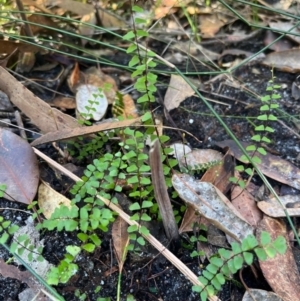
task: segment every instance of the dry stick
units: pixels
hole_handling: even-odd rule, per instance
[[[20,135],[23,139],[27,141],[27,137],[26,132],[24,129],[24,126],[22,118],[20,113],[17,109],[14,114],[15,116],[16,122],[20,130]]]
[[[196,275],[183,263],[172,253],[154,237],[151,234],[147,235],[143,235],[141,232],[141,235],[159,251],[163,255],[178,269],[195,285],[203,287],[203,285],[198,279]],[[82,181],[81,179],[50,158],[41,152],[37,149],[33,147],[34,152],[43,159],[55,168],[59,170],[74,181]],[[109,208],[118,213],[121,218],[126,221],[130,225],[136,225],[139,229],[141,226],[135,221],[131,220],[129,215],[128,215],[121,209],[114,204],[109,200],[104,198],[101,196],[97,195],[98,198],[106,204]],[[208,300],[213,301],[221,301],[217,296],[208,297]]]
[[[179,235],[177,223],[176,223],[170,199],[168,193],[162,166],[160,151],[160,144],[157,138],[152,145],[149,154],[149,158],[151,170],[151,175],[154,192],[155,198],[157,202],[162,219],[165,231],[168,239],[171,243],[173,241],[175,245],[179,240]]]
[[[20,12],[20,15],[22,19],[24,22],[24,29],[27,36],[28,37],[33,38],[33,34],[30,26],[28,22],[26,14],[25,15],[24,10],[25,12],[23,4],[21,0],[16,0],[16,3]]]

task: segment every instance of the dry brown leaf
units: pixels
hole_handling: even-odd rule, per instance
[[[94,11],[89,14],[85,15],[81,18],[79,27],[78,28],[80,35],[86,37],[91,38],[93,35],[95,31],[95,26],[90,26],[92,25],[96,25],[97,21]],[[83,46],[86,45],[87,41],[85,38],[81,38],[81,42]],[[84,23],[89,23],[87,24],[82,24]]]
[[[299,29],[296,27],[293,27],[295,26],[295,24],[290,23],[292,22],[286,22],[278,21],[276,22],[270,22],[269,25],[272,30],[279,31],[288,32],[291,34],[288,34],[284,37],[287,37],[299,44],[300,44],[300,37],[298,36],[300,33]],[[293,28],[291,31],[292,26]]]
[[[300,281],[299,272],[290,246],[285,224],[284,220],[276,220],[266,216],[264,216],[257,229],[257,237],[260,237],[261,231],[267,231],[271,236],[272,240],[275,240],[279,235],[284,236],[287,242],[288,246],[287,250],[284,255],[278,254],[273,258],[269,258],[264,261],[259,261],[263,274],[265,278],[275,293],[285,301],[300,301]]]
[[[104,28],[124,28],[126,25],[126,23],[119,18],[108,12],[104,10],[99,9],[98,12],[99,17]]]
[[[0,164],[1,168],[0,177],[0,183],[7,185],[5,198],[15,201],[27,204],[30,204],[36,195],[39,179],[39,171],[37,158],[29,144],[24,139],[8,130],[0,129]]]
[[[263,216],[262,212],[258,209],[257,204],[253,196],[246,189],[242,189],[240,186],[236,185],[233,189],[231,193],[232,204],[234,205],[234,206],[247,221],[248,223],[254,227],[256,227],[258,223],[259,223]]]
[[[274,40],[279,36],[273,32],[269,30],[265,32],[264,45],[268,45],[272,43],[273,43],[269,48],[271,50],[273,50],[277,52],[282,51],[284,51],[292,48],[293,47],[293,43],[288,39],[287,38],[283,38],[279,40],[274,43],[273,44]]]
[[[285,217],[286,215],[280,204],[272,204],[268,202],[264,201],[262,201],[258,203],[258,207],[262,212],[271,217],[277,217],[275,218],[281,217]],[[300,209],[298,208],[291,208],[293,209],[287,208],[289,209],[286,209],[288,215],[291,216],[300,216]]]
[[[47,133],[53,131],[69,128],[79,127],[78,121],[69,115],[67,115],[58,110],[53,108],[29,91],[25,86],[20,83],[8,72],[4,68],[0,67],[0,90],[7,94],[11,102],[19,108],[26,116],[30,118],[32,123],[36,125],[43,133]]]
[[[129,236],[127,230],[127,223],[119,216],[114,222],[112,228],[112,236],[114,248],[119,267],[119,271],[121,274],[123,267],[124,263],[126,259],[127,251],[128,253],[127,247],[129,243]]]
[[[16,48],[22,53],[29,52],[36,53],[40,50],[42,49],[37,46],[28,44],[27,44],[23,42],[9,41],[5,40],[1,40],[0,43],[0,53],[4,53],[9,54],[13,52]]]
[[[154,19],[157,20],[162,18],[166,16],[167,15],[175,13],[177,10],[176,8],[170,7],[159,7],[155,9],[155,15]]]
[[[264,156],[258,153],[254,154],[261,159],[261,163],[257,165],[263,174],[277,181],[298,189],[300,189],[300,170],[296,166],[285,160],[277,156],[268,153]],[[228,140],[224,141],[215,143],[220,147],[230,147],[230,153],[233,154],[236,159],[240,160],[242,153],[233,140]],[[241,142],[242,146],[246,148],[248,144]]]
[[[162,0],[158,2],[160,3],[159,4],[162,6],[170,6],[168,7],[175,6],[180,7],[181,2],[183,5],[183,2],[179,0]]]
[[[247,289],[243,297],[242,301],[252,301],[257,300],[274,301],[282,301],[282,299],[274,293],[272,292],[259,289]]]
[[[293,2],[293,0],[281,0],[273,2],[269,2],[272,4],[270,6],[267,1],[261,0],[257,0],[262,4],[268,6],[274,9],[288,10],[288,9],[291,5]]]
[[[48,103],[51,105],[60,108],[62,110],[71,109],[75,109],[76,107],[76,103],[74,98],[68,97],[58,96],[53,99],[52,103]]]
[[[207,219],[215,226],[239,242],[244,238],[253,233],[253,228],[248,224],[225,196],[215,187],[210,183],[197,181],[192,176],[185,174],[174,174],[172,178],[172,183],[174,188],[178,193],[181,199],[194,208],[194,210]]]
[[[75,63],[74,67],[69,76],[67,81],[69,86],[70,90],[75,93],[76,91],[77,86],[80,82],[84,80],[85,79],[81,77],[83,76],[81,75],[78,62],[75,62]]]
[[[53,15],[53,11],[47,9],[45,6],[48,5],[48,1],[51,7],[51,1],[54,1],[52,0],[22,0],[23,5],[26,6],[30,6],[35,7],[42,12],[49,15]]]
[[[220,163],[208,169],[205,173],[201,179],[201,181],[206,182],[210,182],[216,187],[225,195],[231,185],[229,183],[228,178],[233,175],[234,165],[232,159],[230,155],[226,154],[222,159]],[[183,218],[179,231],[181,233],[185,232],[192,231],[192,224],[196,223],[200,223],[200,218],[202,223],[203,221],[201,220],[205,218],[198,216],[200,215],[196,215],[195,210],[190,206],[188,206]],[[219,151],[214,154],[219,158]]]
[[[110,121],[101,123],[97,125],[86,127],[80,127],[72,129],[68,129],[52,132],[50,132],[35,140],[31,143],[32,146],[36,146],[42,144],[56,141],[63,140],[95,133],[102,131],[119,128],[130,126],[132,126],[136,124],[139,124],[141,120],[140,116],[139,118],[134,119],[121,121],[113,121],[115,122]]]
[[[46,219],[50,219],[51,216],[55,210],[57,208],[62,205],[64,205],[68,207],[71,207],[71,201],[64,196],[53,189],[45,182],[43,180],[39,187],[38,192],[38,203],[39,207],[44,211],[42,212],[46,218]]]
[[[78,66],[75,65],[74,70],[68,81],[70,89],[75,93],[81,85],[89,85],[94,86],[97,88],[101,88],[104,92],[104,93],[108,101],[110,105],[115,101],[116,93],[118,89],[117,85],[114,79],[110,76],[103,73],[100,69],[96,67],[92,67],[88,69],[84,72],[80,72]],[[107,88],[108,85],[111,88]]]
[[[114,117],[122,116],[126,119],[131,118],[137,118],[138,116],[137,109],[135,105],[134,101],[129,94],[123,95],[121,93],[117,93],[117,99],[113,104],[112,110],[113,112]]]
[[[200,30],[203,37],[204,38],[210,38],[215,36],[215,35],[220,29],[224,24],[224,22],[223,21],[219,19],[218,14],[215,13],[210,15],[209,14],[205,15],[201,15],[200,20]]]
[[[169,111],[178,107],[179,107],[180,103],[186,99],[186,98],[191,96],[195,93],[193,89],[187,84],[181,76],[172,74],[171,77],[169,85],[164,99],[164,103],[167,110]]]
[[[104,93],[106,96],[108,100],[109,104],[111,104],[115,101],[116,93],[118,89],[116,82],[112,77],[102,72],[99,68],[93,67],[92,67],[85,71],[85,73],[87,76],[87,83],[94,85],[103,89]],[[108,84],[110,87],[108,90],[106,87]],[[102,80],[102,85],[101,83]]]
[[[179,7],[185,6],[185,8],[187,3],[188,5],[189,0],[185,1],[181,0],[162,0],[158,2],[155,8],[155,18],[156,20],[164,17],[167,15],[175,13]]]
[[[58,26],[56,22],[55,22],[48,16],[36,14],[33,14],[27,17],[27,18],[30,23],[29,24],[29,25],[34,36],[35,36],[41,33],[53,33]],[[20,34],[21,35],[26,36],[24,28],[24,25],[21,29]],[[47,27],[42,27],[45,26]]]
[[[169,147],[174,150],[168,154],[171,155],[175,157],[179,163],[180,166],[182,166],[181,163],[182,162],[186,163],[182,160],[186,155],[187,154],[193,150],[187,145],[181,142],[177,142],[170,145],[169,146]]]
[[[229,178],[233,176],[234,172],[234,163],[232,159],[232,156],[227,153],[226,153],[219,163],[209,168],[202,177],[201,180],[202,181],[211,183],[220,190],[223,194],[227,193],[231,186],[229,179]]]
[[[193,207],[189,206],[188,205],[186,210],[179,229],[179,233],[189,232],[193,230],[193,225],[196,223],[200,224],[200,221],[202,217],[198,215]]]
[[[272,217],[285,217],[286,215],[281,205],[277,200],[276,198],[272,197],[264,201],[258,202],[258,206],[261,211],[262,211],[266,214]],[[291,216],[300,216],[300,196],[298,195],[284,195],[286,196],[281,196],[280,199],[281,203],[286,207],[287,213]]]
[[[213,164],[218,162],[222,160],[223,156],[221,152],[211,149],[195,149],[190,152],[186,153],[186,155],[182,157],[181,156],[180,163],[183,165],[187,166],[193,170],[200,168],[201,169],[210,164]]]
[[[110,268],[103,273],[104,278],[105,277],[107,277],[111,276],[111,275],[119,270],[118,266],[114,266]]]
[[[264,60],[263,59],[263,64],[271,68],[276,68],[282,71],[287,72],[293,73],[300,72],[300,49],[297,48],[279,52],[275,52],[268,54]]]
[[[93,12],[94,10],[94,9],[93,5],[76,1],[70,0],[55,0],[51,1],[53,5],[59,6],[59,7],[65,9],[63,10],[69,11],[78,15],[81,16],[87,15]]]

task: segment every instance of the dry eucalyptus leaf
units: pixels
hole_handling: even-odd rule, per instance
[[[265,201],[258,202],[258,208],[266,214],[272,217],[285,217],[286,215],[280,203],[279,203],[275,197],[271,197],[273,198],[270,198]],[[290,216],[300,216],[300,195],[284,195],[286,196],[281,196],[280,199],[282,203],[286,208],[287,212]]]
[[[4,40],[1,40],[0,47],[0,53],[11,53],[17,48],[21,53],[30,52],[36,53],[41,50],[41,48],[37,46],[29,44],[24,43],[20,41],[20,42]]]
[[[292,49],[279,52],[275,52],[268,54],[264,60],[263,59],[263,64],[271,68],[276,68],[282,71],[286,72],[295,73],[300,71],[300,49],[296,48],[298,49]]]
[[[280,205],[281,204],[272,204],[268,202],[264,201],[262,201],[258,203],[258,207],[262,212],[271,217],[276,217],[276,218],[280,217],[284,217],[286,216],[284,212],[284,211]],[[296,208],[290,209],[292,208],[287,208],[286,210],[289,216],[300,216],[300,208]]]
[[[214,13],[213,14],[201,15],[201,18],[199,18],[200,22],[200,30],[203,37],[204,38],[211,38],[215,36],[215,35],[220,29],[225,24],[221,17],[220,19],[218,15],[219,14]]]
[[[230,180],[229,182],[229,178],[233,176],[234,172],[234,168],[235,164],[234,163],[231,155],[227,153],[226,153],[219,163],[218,163],[207,169],[207,170],[201,179],[203,182],[207,182],[211,183],[216,187],[224,194],[226,194],[232,186]]]
[[[42,15],[38,14],[34,14],[27,16],[28,21],[33,35],[36,36],[42,33],[51,35],[56,32],[56,28],[59,28],[58,23],[53,21],[51,17],[51,16]],[[25,26],[23,25],[19,34],[25,36],[26,34],[25,30]],[[44,25],[42,26],[39,25]]]
[[[295,42],[299,44],[300,44],[300,37],[298,36],[300,33],[299,29],[296,27],[295,29],[295,24],[293,24],[290,22],[285,22],[279,21],[277,22],[269,22],[269,24],[270,28],[276,31],[281,31],[290,32],[286,36]],[[291,30],[292,27],[294,27],[293,29]]]
[[[272,8],[280,10],[288,10],[291,5],[293,2],[293,0],[282,0],[278,1],[270,2],[268,3],[272,3]]]
[[[236,210],[227,198],[215,187],[210,183],[197,181],[192,176],[185,174],[173,174],[172,181],[173,186],[178,193],[182,200],[194,208],[198,213],[206,218],[215,226],[236,240],[241,241],[250,234],[253,234],[253,229],[242,217]]]
[[[74,98],[70,97],[56,96],[58,97],[55,97],[50,105],[60,108],[62,110],[71,109],[75,109],[76,107],[76,103]]]
[[[208,169],[205,173],[201,179],[201,181],[206,182],[212,183],[216,187],[224,194],[227,192],[231,185],[228,180],[233,174],[234,165],[232,161],[232,157],[227,153],[222,159],[220,163]],[[197,215],[196,215],[195,211],[192,207],[188,206],[187,210],[185,212],[179,231],[180,233],[185,232],[192,231],[192,225],[195,223],[199,223],[203,224],[203,220],[206,219]]]
[[[180,159],[180,163],[192,169],[192,170],[199,169],[206,169],[209,165],[213,165],[217,163],[217,162],[221,162],[223,157],[222,153],[219,152],[215,150],[209,149],[195,149],[188,153]]]
[[[228,248],[227,238],[225,234],[219,229],[213,225],[209,222],[208,221],[206,226],[207,228],[207,242],[212,245],[224,248]]]
[[[288,50],[289,49],[293,48],[293,43],[287,38],[283,38],[279,40],[274,43],[273,42],[275,41],[275,39],[279,36],[273,32],[269,30],[267,31],[266,31],[264,39],[264,45],[269,45],[269,44],[273,43],[272,45],[270,46],[269,47],[270,50],[274,50],[275,52]]]
[[[253,288],[246,290],[246,291],[243,297],[242,301],[251,301],[256,300],[273,301],[283,301],[281,298],[274,293],[272,292],[259,289],[252,289]],[[256,299],[253,299],[254,298]]]
[[[171,155],[175,157],[179,163],[180,166],[182,166],[182,162],[181,164],[182,160],[185,163],[184,160],[185,156],[193,150],[189,147],[189,146],[182,143],[174,143],[168,146],[174,150],[168,155]],[[187,164],[183,164],[185,167],[186,165]]]
[[[254,154],[261,159],[261,163],[257,165],[263,174],[277,181],[295,188],[300,190],[300,169],[294,165],[278,156],[273,155],[268,153],[264,156],[258,153]],[[230,147],[230,152],[236,159],[240,160],[242,153],[233,140],[227,140],[215,143],[220,147]],[[242,145],[245,149],[249,144],[241,142]]]
[[[89,14],[94,11],[94,9],[93,5],[72,0],[54,0],[52,4],[53,5],[55,5],[67,11],[69,11],[78,15],[81,16]]]
[[[138,117],[138,112],[134,101],[130,95],[128,94],[124,95],[118,92],[117,91],[117,95],[116,99],[113,104],[112,109],[113,116],[116,117],[121,116],[125,118],[125,119]]]
[[[2,129],[0,127],[0,164],[1,168],[0,177],[0,183],[7,185],[5,198],[15,201],[27,204],[30,204],[36,195],[39,179],[39,171],[37,158],[28,142],[17,135],[8,130]]]
[[[193,89],[189,86],[181,76],[172,74],[170,82],[164,99],[164,103],[167,110],[169,111],[178,107],[179,107],[180,103],[186,99],[186,98],[191,96],[195,93]]]
[[[81,85],[90,85],[102,89],[106,97],[109,104],[111,104],[115,101],[117,88],[117,85],[115,81],[112,77],[108,75],[103,73],[100,68],[92,67],[88,68],[85,72],[80,72],[78,65],[79,64],[75,64],[73,71],[68,79],[68,83],[71,90],[75,93]]]
[[[262,218],[263,216],[262,212],[258,209],[257,204],[253,196],[249,193],[247,189],[242,189],[240,186],[236,185],[233,189],[231,193],[231,195],[232,203],[235,207],[245,219],[248,223],[254,227],[256,227],[259,222]]]
[[[0,67],[0,88],[3,92],[7,94],[11,102],[19,108],[21,112],[31,119],[31,122],[37,126],[43,133],[47,133],[53,131],[69,128],[79,127],[77,120],[69,115],[63,113],[55,108],[51,108],[48,104],[37,97],[31,92],[23,85],[19,82],[8,72],[4,68]]]
[[[173,7],[166,6],[164,7],[159,7],[155,9],[155,18],[153,19],[157,20],[163,18],[167,15],[175,13],[177,10],[177,9]]]
[[[265,216],[261,222],[260,222],[256,232],[257,237],[260,237],[262,230],[270,233],[272,240],[275,240],[279,235],[284,236],[287,242],[288,247],[286,251],[283,255],[278,254],[273,258],[269,258],[264,261],[259,260],[259,263],[264,276],[267,281],[275,293],[285,301],[297,300],[298,301],[300,300],[300,280],[299,273],[290,244],[288,242],[289,241],[286,228],[285,222],[281,219],[275,219]]]
[[[127,231],[128,226],[126,222],[119,216],[114,222],[112,228],[112,236],[114,248],[119,267],[119,271],[121,274],[123,267],[124,263],[126,259],[127,251],[128,253],[127,247],[129,243],[129,235]]]
[[[56,208],[61,207],[59,206],[64,205],[68,207],[71,207],[71,201],[64,196],[53,189],[45,182],[43,180],[39,187],[38,192],[38,204],[39,206],[43,211],[44,216],[48,219],[50,219],[52,215]]]
[[[194,231],[193,230],[193,225],[196,223],[200,224],[200,222],[202,218],[201,216],[197,215],[193,207],[189,206],[188,206],[184,214],[179,230],[179,234],[186,232]]]
[[[122,28],[126,27],[126,23],[119,17],[118,16],[106,11],[102,9],[98,9],[97,13],[98,13],[100,19],[103,27],[106,28]]]
[[[96,25],[97,22],[96,17],[94,12],[89,13],[91,14],[87,14],[82,17],[80,21],[81,21],[79,26],[78,29],[79,32],[81,36],[91,38],[93,35],[95,30],[95,26],[89,26],[92,25]],[[84,38],[81,38],[81,42],[84,47],[88,41]],[[87,24],[82,24],[84,23],[89,23]]]

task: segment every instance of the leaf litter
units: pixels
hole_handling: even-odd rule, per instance
[[[233,208],[228,209],[228,201],[224,195],[229,188],[225,183],[232,172],[232,168],[226,169],[226,163],[224,160],[216,170],[216,165],[206,172],[206,177],[211,179],[212,184],[202,178],[202,183],[190,177],[185,179],[192,187],[192,193],[193,197],[186,198],[184,189],[178,188],[185,201],[192,204],[193,212],[197,211],[201,215],[207,215],[210,220],[216,225],[232,236],[238,239],[242,235],[240,230],[232,232],[231,225],[228,225],[227,219],[227,215],[234,218],[238,217],[242,222],[247,224],[241,216],[245,213],[239,213]],[[28,91],[21,85],[2,70],[1,82],[0,85],[4,92],[10,97],[11,101],[37,125],[42,132],[54,134],[49,140],[45,139],[43,143],[51,141],[60,140],[64,137],[75,137],[78,133],[78,125],[76,120],[48,106],[43,102]],[[298,188],[298,170],[289,164],[284,160],[277,158],[273,158],[269,153],[267,158],[271,158],[265,165],[261,167],[270,178],[273,175],[278,182],[285,183],[294,187]],[[268,57],[264,62],[273,65],[278,69],[290,72],[297,72],[296,57],[297,51],[281,53],[279,56]],[[276,287],[276,282],[271,288],[280,295],[284,295],[283,300],[297,300],[297,294],[284,289],[288,284],[286,279],[280,280],[283,284],[281,288]],[[58,6],[65,10],[71,11],[81,15],[90,13],[91,6],[82,6],[79,13],[78,7],[73,9],[73,1],[66,1],[64,2],[58,2]],[[208,29],[207,35],[212,37],[217,36],[219,30],[227,20],[222,20],[215,28]],[[251,200],[251,206],[255,209],[254,197],[243,193],[241,200],[246,199]],[[296,270],[291,261],[287,261],[284,265],[285,270]],[[273,224],[267,228],[269,232],[276,229],[275,237],[282,232]],[[282,262],[278,261],[273,267],[269,266],[265,267],[264,270],[270,270],[272,273],[279,272],[274,268]],[[218,209],[221,208],[225,211],[220,214],[224,218],[217,217],[213,209]],[[239,198],[240,191],[231,192],[231,198]],[[256,225],[260,219],[254,218],[253,212],[251,225]],[[181,105],[187,96],[180,96],[178,107]],[[211,16],[207,16],[207,21],[213,21],[216,15]],[[125,242],[122,247],[118,248],[119,255],[124,250]],[[64,132],[64,130],[69,131],[67,135],[62,134],[60,137],[58,132]],[[282,59],[289,54],[291,58],[287,61]],[[291,285],[292,289],[297,284],[297,279]],[[210,204],[211,199],[218,200],[214,203]],[[18,93],[14,93],[13,89],[8,87],[14,87]],[[266,277],[272,283],[273,274],[270,278]],[[234,206],[244,206],[240,202]],[[34,190],[38,187],[29,185]],[[169,9],[166,14],[175,10]],[[174,183],[178,186],[178,178]],[[221,176],[212,176],[216,174],[221,174]],[[170,5],[164,2],[163,6]],[[193,199],[196,194],[198,199]],[[86,133],[92,133],[92,129],[90,132],[86,131]],[[24,94],[19,91],[24,90]],[[290,252],[287,256],[291,257]],[[180,9],[179,5],[176,10]],[[30,103],[34,104],[33,108]],[[278,168],[274,168],[277,164]],[[268,219],[265,215],[264,219]],[[120,228],[116,230],[120,232]],[[225,226],[223,223],[225,219]],[[216,188],[217,186],[221,191]]]

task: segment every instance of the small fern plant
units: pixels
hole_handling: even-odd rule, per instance
[[[210,297],[217,294],[220,291],[226,280],[232,278],[233,274],[240,270],[243,266],[252,264],[256,255],[258,259],[263,261],[269,258],[273,258],[278,254],[285,254],[287,247],[286,239],[282,236],[279,236],[272,242],[269,232],[262,231],[259,242],[252,234],[243,239],[242,243],[231,243],[231,250],[227,250],[223,248],[219,249],[217,254],[210,258],[210,262],[202,272],[202,275],[198,278],[202,285],[203,286],[193,286],[193,291],[198,292],[200,295],[201,301],[206,301]]]
[[[131,8],[131,14],[134,21],[132,30],[126,33],[123,39],[132,42],[126,52],[132,56],[128,66],[133,69],[132,78],[136,79],[134,87],[140,94],[137,103],[143,106],[144,114],[141,119],[147,130],[138,137],[136,135],[136,131],[126,129],[128,138],[132,136],[136,138],[132,140],[130,138],[126,140],[126,144],[134,147],[138,153],[136,162],[138,162],[134,168],[135,175],[129,180],[134,183],[133,190],[128,196],[137,200],[129,207],[134,213],[131,219],[138,221],[150,221],[152,217],[146,212],[149,207],[150,212],[157,212],[157,204],[153,203],[154,194],[152,185],[149,176],[143,176],[143,172],[150,172],[150,166],[144,163],[148,160],[148,155],[144,153],[145,142],[147,137],[153,142],[157,137],[162,144],[169,140],[169,136],[160,136],[155,126],[154,116],[151,109],[151,104],[156,101],[154,94],[157,90],[156,86],[157,80],[157,75],[150,71],[158,65],[154,60],[156,54],[150,50],[142,46],[138,43],[139,39],[144,38],[149,36],[148,32],[142,28],[147,24],[147,20],[139,17],[135,17],[134,14],[139,14],[143,13],[143,9],[139,6],[133,5]],[[171,187],[170,171],[178,162],[167,159],[167,155],[173,151],[167,148],[162,148],[162,158],[167,187]],[[144,240],[142,236],[137,237],[137,233],[144,234],[150,233],[144,225],[139,228],[135,225],[128,227],[128,231],[132,240],[137,239],[138,244],[144,244]],[[133,249],[135,246],[130,245],[128,249]],[[137,138],[144,140],[143,142],[138,142]]]
[[[261,99],[262,105],[260,106],[260,110],[261,114],[255,118],[260,123],[254,126],[256,134],[251,137],[251,140],[255,142],[247,146],[246,150],[249,154],[251,158],[252,163],[257,164],[261,164],[261,159],[255,154],[258,153],[263,156],[267,154],[265,149],[262,144],[270,144],[271,142],[269,135],[275,131],[270,125],[270,123],[276,121],[277,117],[272,112],[279,107],[278,100],[282,97],[276,92],[281,87],[274,83],[275,78],[272,72],[272,78],[269,83],[266,89],[266,95],[262,96]],[[251,178],[254,173],[254,169],[250,167],[245,168],[244,165],[239,165],[235,167],[236,171],[240,172],[244,172]],[[246,181],[240,178],[235,177],[231,177],[229,181],[239,185],[243,190],[246,186]],[[240,160],[246,163],[251,163],[245,155],[242,155]]]

